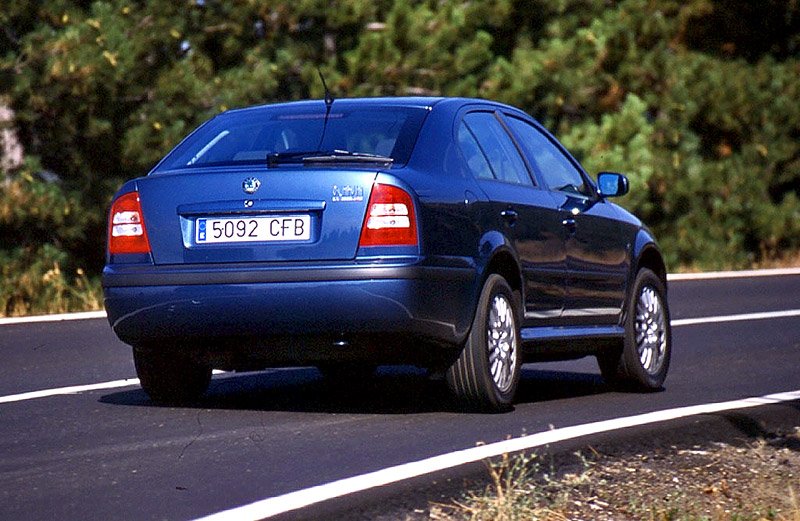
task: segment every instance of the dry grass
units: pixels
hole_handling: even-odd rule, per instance
[[[38,260],[28,265],[26,269],[13,269],[12,263],[21,263],[15,258],[0,270],[3,276],[0,282],[0,316],[20,316],[98,310],[103,308],[102,291],[100,277],[88,278],[81,268],[73,273],[66,273],[61,267],[59,262],[50,259]]]
[[[777,257],[759,262],[754,265],[752,269],[763,269],[786,268],[800,267],[800,251],[793,252],[786,252]]]
[[[491,483],[483,490],[470,492],[448,504],[432,504],[428,516],[434,520],[508,521],[525,520],[554,521],[626,521],[630,520],[669,521],[800,521],[800,430],[792,433],[738,447],[720,443],[702,447],[674,448],[630,455],[602,454],[590,451],[589,455],[576,454],[569,465],[558,473],[534,455],[506,456],[487,464]]]

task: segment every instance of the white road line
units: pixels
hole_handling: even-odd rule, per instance
[[[800,390],[740,400],[683,407],[557,429],[432,457],[387,468],[266,499],[206,516],[196,521],[237,521],[258,520],[275,516],[328,500],[475,462],[509,453],[517,452],[590,435],[699,415],[779,403],[800,400]]]
[[[44,390],[34,391],[11,395],[4,396],[0,396],[0,404],[16,402],[55,396],[77,394],[90,391],[112,389],[116,388],[141,385],[138,378],[129,378],[125,379],[92,384],[69,386]],[[222,379],[246,375],[251,373],[234,373],[218,370],[211,372],[215,375],[221,375]]]
[[[765,312],[720,316],[705,317],[682,319],[676,319],[671,321],[671,326],[676,327],[700,324],[716,323],[744,321],[783,318],[800,316],[800,309],[789,310],[770,312]]]
[[[86,385],[79,385],[45,390],[35,391],[12,395],[4,396],[0,396],[0,404],[29,400],[60,395],[75,394],[90,391],[116,388],[139,385],[139,380],[135,378],[126,379]]]
[[[52,322],[78,320],[101,318],[107,318],[106,311],[89,311],[91,312],[71,313],[16,317],[4,317],[0,318],[0,325],[27,324],[31,323]]]
[[[668,274],[667,279],[671,281],[704,280],[714,279],[735,278],[763,277],[770,276],[800,275],[800,268],[783,268],[781,269],[746,270],[738,271],[725,271],[713,272]]]

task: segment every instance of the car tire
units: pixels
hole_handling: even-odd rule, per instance
[[[614,350],[599,354],[597,358],[603,378],[611,385],[643,391],[653,391],[662,389],[669,368],[671,356],[671,336],[670,317],[664,284],[650,269],[642,268],[637,274],[628,301],[627,313],[624,322],[625,331],[621,349]]]
[[[487,278],[480,295],[476,312],[469,335],[458,358],[446,371],[446,380],[451,391],[469,408],[489,412],[500,412],[510,409],[519,383],[521,370],[520,335],[520,317],[518,299],[503,277],[493,274]]]
[[[211,379],[212,369],[209,365],[198,360],[186,353],[176,350],[139,347],[134,347],[133,351],[135,367],[141,386],[151,399],[156,403],[175,405],[191,403],[201,396],[207,389]]]

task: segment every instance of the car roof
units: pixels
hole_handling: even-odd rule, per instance
[[[475,98],[447,97],[431,97],[388,97],[338,98],[334,100],[333,106],[342,106],[351,107],[355,106],[376,107],[412,107],[432,109],[437,105],[445,105],[456,109],[466,105],[481,104],[489,105],[521,112],[518,108],[490,100]],[[270,103],[227,110],[224,114],[237,114],[266,109],[271,107],[298,108],[317,106],[325,100],[319,99]]]
[[[368,98],[335,98],[333,105],[343,105],[352,106],[356,105],[365,106],[380,106],[432,108],[434,105],[447,98],[437,97],[372,97]],[[270,107],[295,107],[300,108],[324,103],[323,99],[310,99],[310,100],[270,103],[228,110],[225,114],[255,111]]]

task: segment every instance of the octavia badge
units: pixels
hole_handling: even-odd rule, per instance
[[[243,181],[242,185],[244,192],[248,194],[252,194],[256,192],[259,188],[261,186],[261,182],[257,178],[253,177],[248,177]]]

